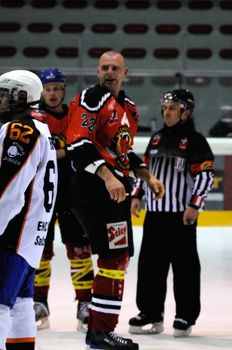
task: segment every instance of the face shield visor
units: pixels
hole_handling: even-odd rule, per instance
[[[8,89],[0,88],[0,113],[2,113],[6,111],[9,111],[9,94]]]
[[[3,111],[9,110],[14,111],[21,111],[27,107],[28,106],[27,101],[27,92],[22,90],[18,90],[17,88],[13,88],[10,92],[7,88],[0,88],[0,110]]]

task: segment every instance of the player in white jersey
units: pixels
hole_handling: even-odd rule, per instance
[[[45,242],[48,227],[52,214],[56,197],[57,183],[57,171],[56,154],[47,125],[31,118],[31,108],[39,102],[43,86],[37,75],[29,71],[23,70],[16,70],[0,75],[0,111],[1,119],[5,121],[0,130],[0,273],[0,350],[34,350],[36,330],[35,315],[33,307],[34,279],[34,271],[39,265]]]

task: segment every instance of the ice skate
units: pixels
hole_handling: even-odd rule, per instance
[[[37,330],[41,330],[45,329],[50,328],[49,314],[49,309],[44,303],[40,302],[35,302],[34,305],[35,317],[37,324]]]
[[[162,321],[158,322],[153,322],[155,321],[151,319],[142,313],[139,313],[138,315],[130,319],[129,322],[130,327],[129,328],[129,332],[132,334],[158,334],[163,332],[164,330],[163,323]]]
[[[113,332],[99,332],[91,331],[89,330],[86,336],[86,345],[87,345],[89,349],[102,350],[109,350],[114,349],[123,350],[139,350],[139,348],[138,344],[133,342],[131,339],[125,338],[122,337]]]
[[[192,330],[191,324],[190,326],[187,321],[180,319],[176,320],[175,320],[173,325],[174,331],[173,336],[176,337],[186,337],[190,335]]]
[[[89,317],[89,302],[80,302],[78,303],[77,314],[77,321],[78,319],[77,330],[78,330],[85,333],[87,332],[87,329]]]

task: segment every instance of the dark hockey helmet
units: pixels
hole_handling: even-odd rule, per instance
[[[38,76],[34,73],[30,71],[24,70],[15,70],[5,73],[0,76],[0,113],[4,116],[6,112],[20,112],[25,110],[29,107],[37,107],[40,100],[41,94],[43,87],[41,82]]]
[[[189,90],[185,89],[174,89],[176,90],[172,90],[165,93],[161,101],[161,105],[163,105],[164,102],[177,102],[180,104],[181,108],[183,111],[188,110],[192,113],[194,109],[195,105],[194,97],[192,93]]]
[[[65,84],[66,83],[66,79],[62,71],[56,68],[48,68],[50,69],[46,69],[42,71],[41,71],[40,75],[39,75],[43,85],[45,85],[51,83],[61,83]]]

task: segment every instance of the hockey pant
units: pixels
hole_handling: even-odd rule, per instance
[[[35,348],[36,325],[35,324],[35,315],[33,307],[33,298],[20,298],[18,297],[12,309],[10,307],[0,304],[0,350],[34,350]]]
[[[92,300],[90,306],[90,313],[89,328],[95,331],[102,331],[109,332],[114,330],[118,322],[118,318],[120,313],[124,289],[124,277],[129,261],[129,256],[127,252],[114,252],[107,256],[99,256],[97,263],[99,269],[97,274],[94,278]]]

